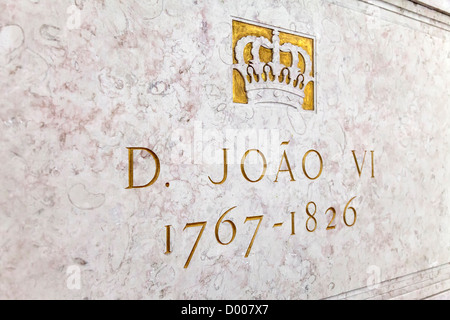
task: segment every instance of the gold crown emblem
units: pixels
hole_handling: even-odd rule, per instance
[[[278,28],[250,24],[242,21],[233,20],[233,61],[233,101],[237,103],[274,104],[272,103],[287,105],[299,109],[314,110],[314,39],[286,32]]]

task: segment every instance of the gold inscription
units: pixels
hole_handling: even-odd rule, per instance
[[[263,218],[263,216],[262,215],[258,216],[246,217],[246,218],[244,222],[245,223],[248,221],[252,221],[259,220],[253,236],[246,252],[245,257],[246,259],[249,255],[251,250],[255,239],[261,223]]]
[[[129,175],[129,185],[126,189],[143,188],[148,187],[155,183],[159,176],[160,172],[160,162],[158,157],[152,150],[141,147],[128,147]],[[240,167],[243,177],[248,181],[254,183],[259,181],[265,176],[267,168],[267,162],[263,153],[257,149],[249,149],[244,154],[241,160]],[[152,157],[155,164],[155,171],[151,180],[145,185],[134,185],[134,164],[133,160],[135,150],[138,150],[149,153]],[[231,244],[235,239],[237,235],[237,227],[235,223],[228,218],[231,211],[236,209],[238,206],[233,206],[220,215],[215,224],[215,238],[218,243],[225,246]],[[318,151],[311,149],[305,153],[302,159],[302,169],[304,174],[308,179],[313,180],[317,179],[321,176],[323,169],[323,160],[321,155]],[[315,214],[318,212],[318,207],[314,201],[309,201],[305,207],[306,214],[305,223],[306,232],[312,233],[318,228],[319,224],[320,216]],[[247,158],[251,152],[256,152],[262,161],[262,173],[257,179],[253,180],[249,178],[245,170],[245,163]],[[207,220],[198,222],[186,223],[183,231],[189,228],[200,227],[198,234],[186,261],[183,268],[188,268],[195,253],[205,229],[207,225]],[[342,214],[342,218],[344,223],[347,227],[351,227],[355,225],[358,215],[356,210],[351,204],[356,197],[355,195],[346,204]],[[246,250],[244,257],[248,259],[263,221],[264,215],[258,215],[256,216],[246,216],[244,223],[253,221],[257,221],[256,227]],[[274,182],[278,182],[278,176],[280,172],[289,172],[291,181],[295,181],[286,152],[284,151],[279,164],[276,178]],[[328,207],[324,213],[328,218],[330,212],[332,217],[328,219],[328,224],[323,227],[327,230],[332,230],[336,229],[337,224],[336,220],[337,214],[335,207]],[[308,158],[311,153],[315,153],[318,159],[319,169],[316,176],[307,171],[306,161],[313,161]],[[165,225],[165,254],[172,254],[172,244],[171,233],[172,225]],[[221,181],[215,181],[208,177],[211,182],[216,185],[222,184],[226,181],[228,173],[228,168],[227,149],[223,148],[224,169],[223,176]],[[352,150],[353,157],[359,177],[361,176],[365,161],[366,151],[365,149],[361,164],[358,161],[355,150]],[[290,212],[291,227],[290,236],[296,235],[295,224],[295,211]],[[231,232],[229,238],[225,238],[220,232],[220,227],[225,228],[231,228]],[[274,230],[284,230],[283,226],[284,222],[282,221],[270,224]],[[371,164],[372,168],[371,177],[374,178],[374,151],[371,149]],[[288,145],[290,141],[284,141],[281,145]],[[285,169],[280,169],[285,161]],[[169,182],[166,182],[164,186],[169,187]]]
[[[230,220],[228,220],[222,221],[227,214],[236,207],[237,206],[235,206],[226,211],[219,219],[216,224],[215,229],[215,236],[217,241],[222,245],[227,245],[231,243],[234,239],[236,235],[236,225]],[[232,230],[232,235],[231,239],[227,242],[222,242],[219,238],[219,228],[221,224],[222,223],[227,223],[231,226]]]
[[[210,181],[214,184],[218,185],[222,184],[226,181],[227,177],[228,170],[227,157],[227,150],[229,149],[224,148],[223,151],[224,170],[224,172],[222,180],[218,182],[213,181],[208,175],[208,177]]]
[[[306,228],[308,232],[314,232],[317,227],[317,221],[315,217],[314,216],[316,212],[317,208],[317,207],[315,203],[311,201],[306,206],[306,212],[308,216],[308,218],[306,221]],[[310,213],[309,209],[309,205],[312,204],[314,205],[314,212],[312,213]],[[309,227],[309,221],[312,219],[314,226],[311,230]]]
[[[150,186],[154,183],[155,183],[159,176],[160,170],[160,162],[158,156],[151,150],[147,148],[139,147],[127,147],[128,151],[129,169],[128,174],[129,172],[129,186],[125,189],[144,188]],[[145,185],[137,186],[134,185],[134,165],[133,154],[134,150],[140,150],[145,151],[152,155],[153,158],[156,166],[156,169],[153,177],[150,182]]]
[[[288,159],[286,153],[286,152],[284,149],[283,155],[280,161],[279,167],[277,172],[275,181],[273,182],[277,182],[279,173],[282,172],[289,172],[291,179],[291,181],[295,181]],[[283,159],[284,159],[286,163],[287,169],[281,170],[281,167],[283,163]],[[286,141],[282,143],[282,145],[286,145],[290,142],[288,141]]]
[[[323,168],[323,161],[321,156],[319,152],[315,150],[311,149],[313,150],[310,150],[306,153],[305,154],[302,160],[302,166],[303,172],[308,179],[313,180],[317,179],[321,175]],[[312,152],[316,153],[319,159],[320,163],[320,169],[317,175],[314,177],[309,176],[307,172],[306,171],[306,160],[307,156]]]
[[[354,160],[359,177],[361,177],[361,175],[363,168],[365,160],[365,158],[367,150],[364,151],[364,154],[361,166],[360,167],[355,153],[355,150],[352,150],[352,152]],[[371,167],[372,165],[371,172],[371,178],[375,178],[374,173],[374,152],[375,151],[371,150]]]
[[[238,206],[234,206],[223,213],[216,222],[215,229],[215,237],[218,243],[222,245],[230,245],[236,237],[237,233],[237,226],[232,220],[224,220],[227,215]],[[306,210],[307,218],[305,222],[306,230],[311,233],[317,229],[319,223],[316,217],[317,210],[317,206],[315,202],[311,201],[306,204]],[[197,227],[201,227],[195,242],[190,252],[184,268],[188,268],[194,254],[208,222],[204,221],[200,222],[187,223],[184,228],[183,231],[187,228]],[[254,245],[258,232],[263,222],[264,215],[259,215],[257,216],[247,216],[244,221],[244,223],[251,221],[257,221],[256,227],[250,242],[245,253],[244,257],[248,258]],[[343,221],[347,227],[352,227],[356,222],[357,215],[355,207],[350,206],[350,203],[357,197],[355,196],[348,201],[343,212]],[[219,233],[219,228],[225,223],[231,227],[231,238],[227,241],[220,238]],[[326,230],[331,230],[336,228],[335,218],[337,214],[334,207],[329,207],[324,213],[332,212],[332,217],[327,226],[326,225]],[[169,245],[170,241],[170,229],[171,225],[166,225],[166,254],[171,253],[172,251]],[[291,220],[291,236],[296,235],[295,226],[295,212],[290,212]],[[351,222],[348,221],[347,213],[350,209],[353,213],[353,217]],[[284,222],[277,222],[272,225],[272,228],[277,228],[282,226]]]
[[[267,168],[267,162],[265,157],[263,153],[260,151],[256,149],[250,149],[248,150],[247,150],[241,160],[241,170],[242,174],[247,181],[254,183],[260,181],[265,175]],[[254,180],[249,179],[245,171],[245,167],[244,164],[247,157],[250,152],[253,152],[251,151],[255,151],[259,154],[263,161],[263,169],[262,173],[258,179]]]
[[[336,214],[336,210],[332,207],[328,208],[326,212],[325,211],[325,215],[328,211],[331,211],[333,215],[332,214],[332,218],[328,225],[326,229],[327,230],[335,229],[336,225],[331,225],[335,218]]]
[[[350,202],[355,198],[356,198],[356,196],[352,198],[351,198],[347,204],[346,205],[343,214],[343,219],[345,224],[350,227],[354,225],[356,221],[357,215],[357,213],[354,207],[349,207]],[[346,216],[347,210],[352,210],[354,215],[354,218],[352,223],[348,223],[347,220]]]
[[[183,230],[183,231],[187,228],[196,227],[200,227],[201,225],[201,229],[196,240],[192,249],[186,262],[184,266],[184,268],[188,268],[188,267],[196,249],[200,239],[202,235],[204,230],[207,223],[206,221],[202,221],[204,222],[187,223]]]
[[[295,212],[291,212],[291,235],[295,235],[295,219],[294,221]]]
[[[166,230],[166,250],[165,254],[169,254],[173,251],[171,251],[170,240],[171,242],[170,233],[170,229],[171,225],[167,225],[165,226]]]

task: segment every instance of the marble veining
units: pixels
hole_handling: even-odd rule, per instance
[[[316,299],[330,297],[346,298],[360,288],[371,288],[361,296],[391,298],[383,288],[399,288],[389,280],[424,270],[431,270],[406,279],[413,285],[450,261],[450,197],[449,193],[450,133],[450,44],[446,18],[441,14],[437,23],[433,11],[419,6],[403,14],[359,0],[247,1],[150,0],[144,1],[65,1],[33,0],[0,2],[0,124],[1,128],[0,251],[0,297],[8,299]],[[232,82],[233,59],[231,45],[233,16],[314,36],[316,56],[316,112],[299,110],[275,104],[264,105],[233,103]],[[156,152],[162,164],[158,182],[145,189],[128,189],[128,147],[146,147]],[[259,183],[249,183],[241,174],[240,161],[246,149],[259,149],[266,155],[267,173]],[[228,218],[236,225],[236,238],[228,245],[219,245],[213,229],[221,214],[235,205]],[[308,180],[302,172],[302,158],[309,149],[318,150],[323,158],[323,172],[317,180]],[[144,184],[155,168],[150,154],[136,153],[135,184]],[[183,229],[188,222],[208,221],[188,269],[183,268],[200,228]],[[304,228],[308,217],[304,207],[312,200],[317,206],[317,229],[310,233]],[[245,166],[252,180],[261,174],[261,161],[254,151]],[[354,226],[347,228],[341,217],[350,198],[358,216]],[[208,177],[218,180],[223,173],[223,148],[229,148],[229,170],[226,183],[214,186]],[[259,221],[245,221],[247,216],[264,216],[250,254],[243,258]],[[285,150],[295,181],[285,171],[274,181]],[[448,290],[448,272],[441,271],[435,292]],[[335,230],[325,230],[331,216],[327,208],[336,207]],[[230,224],[221,224],[219,236],[226,240],[231,238]],[[305,169],[311,173],[318,172],[317,160],[312,154]],[[171,225],[171,254],[166,254],[166,225]],[[359,177],[351,150],[355,151],[360,167],[366,150],[364,166]],[[291,212],[295,212],[295,235],[291,235]],[[407,15],[418,14],[425,20],[413,19]],[[419,290],[407,297],[422,297]],[[425,297],[436,293],[428,288]],[[372,179],[371,150],[374,157]]]

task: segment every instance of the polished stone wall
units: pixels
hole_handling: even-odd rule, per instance
[[[127,299],[193,299],[450,298],[450,196],[449,192],[450,134],[450,17],[409,1],[322,0],[238,1],[149,0],[145,1],[73,1],[30,0],[0,3],[0,116],[1,120],[0,259],[0,298]],[[233,20],[296,36],[313,38],[313,110],[277,103],[280,91],[273,93],[274,103],[233,103],[235,64]],[[224,149],[228,173],[224,181]]]

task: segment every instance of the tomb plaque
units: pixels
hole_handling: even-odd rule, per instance
[[[71,4],[52,1],[32,1],[0,4],[0,44],[2,160],[0,298],[127,299],[209,299],[446,298],[450,289],[449,146],[450,20],[444,9],[407,2],[342,0],[310,1],[151,1],[76,1]]]

